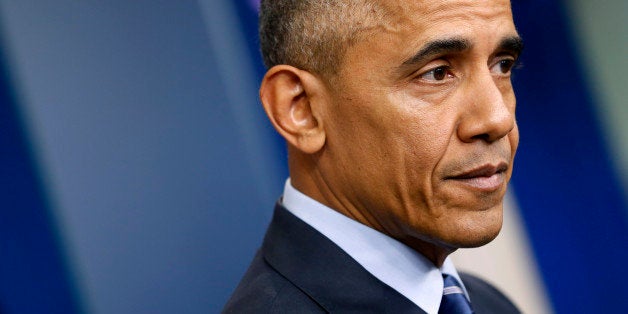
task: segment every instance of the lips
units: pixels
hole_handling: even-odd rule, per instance
[[[503,184],[505,180],[505,173],[508,168],[507,163],[503,162],[495,164],[486,164],[458,174],[445,178],[448,180],[454,180],[472,188],[484,191],[494,191],[500,188]]]
[[[508,167],[506,163],[502,162],[496,165],[488,164],[473,169],[451,177],[449,178],[456,179],[467,179],[479,177],[489,177],[497,173],[500,173],[506,171]]]

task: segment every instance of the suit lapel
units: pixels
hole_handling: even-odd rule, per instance
[[[373,276],[334,243],[304,222],[277,204],[272,221],[264,240],[262,248],[265,259],[270,265],[325,309],[329,312],[390,313],[425,313],[420,308],[396,291]]]

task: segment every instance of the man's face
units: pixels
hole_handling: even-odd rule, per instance
[[[503,199],[511,174],[514,156],[518,143],[518,133],[515,117],[515,97],[510,79],[510,69],[518,55],[520,44],[512,19],[509,0],[459,0],[389,1],[385,5],[392,11],[381,25],[367,31],[362,38],[348,48],[334,86],[330,87],[330,106],[323,112],[327,145],[318,158],[318,166],[334,198],[330,205],[335,208],[342,207],[345,214],[411,245],[426,244],[452,248],[483,245],[493,239],[501,229]]]

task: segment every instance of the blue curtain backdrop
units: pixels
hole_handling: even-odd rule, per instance
[[[588,77],[582,65],[583,56],[577,49],[577,36],[571,32],[570,20],[562,1],[514,0],[513,7],[516,25],[526,45],[522,60],[522,68],[515,71],[514,80],[518,102],[517,115],[521,136],[512,185],[552,305],[556,313],[620,313],[628,310],[627,286],[628,273],[624,268],[628,263],[628,211],[619,178],[595,109],[597,101],[590,92]],[[27,84],[11,71],[6,51],[13,42],[0,37],[0,107],[0,313],[85,313],[96,296],[87,297],[76,279],[76,260],[68,260],[68,249],[59,235],[60,222],[54,216],[55,209],[48,197],[51,187],[43,185],[41,157],[31,139],[22,98],[16,97],[20,85]],[[255,204],[259,211],[250,210],[244,213],[235,208],[225,208],[225,200],[241,198],[242,205],[248,201],[240,189],[240,183],[246,180],[252,169],[235,165],[235,156],[252,153],[238,146],[229,138],[223,138],[211,153],[212,158],[221,158],[214,170],[199,173],[234,179],[228,184],[212,183],[213,192],[188,203],[206,205],[207,216],[198,216],[213,222],[207,226],[216,232],[205,235],[211,243],[211,252],[194,262],[185,270],[203,278],[214,278],[218,283],[190,285],[171,274],[166,284],[175,285],[182,295],[195,295],[201,301],[180,309],[184,313],[217,312],[226,300],[255,250],[273,204]],[[230,17],[239,30],[233,34],[246,38],[245,53],[251,60],[255,76],[243,78],[258,84],[264,72],[257,48],[257,1],[232,1],[235,15]],[[189,14],[190,20],[200,22],[202,10],[196,1],[182,1],[170,8],[174,12]],[[281,152],[273,161],[272,184],[286,177],[285,158]],[[219,134],[232,125],[215,116],[206,131]],[[278,135],[263,134],[272,151],[284,151],[284,145]],[[214,59],[203,65],[207,75],[220,77]],[[181,297],[165,293],[146,297],[158,302]],[[143,307],[138,303],[133,313],[159,313],[159,308]],[[269,128],[262,112],[257,110],[255,122]],[[172,155],[172,164],[185,163],[184,153]],[[189,190],[206,188],[205,183],[193,187],[193,180],[183,180]],[[192,236],[175,245],[195,247]],[[181,33],[192,33],[191,28],[202,28],[202,23],[182,23],[191,29]],[[160,23],[162,17],[170,16],[167,9],[150,23]],[[221,108],[201,112],[211,114],[228,109]],[[185,216],[185,209],[176,219],[198,219]],[[175,24],[165,22],[161,27],[176,28]],[[191,36],[190,42],[197,42],[202,36]],[[213,108],[227,104],[215,102],[209,105]],[[180,97],[173,97],[173,105],[179,105]],[[125,6],[119,2],[112,12]],[[190,138],[204,135],[192,132]],[[189,171],[190,178],[200,175]],[[178,39],[178,31],[169,36]],[[154,233],[165,234],[163,229]]]
[[[4,64],[4,54],[0,53],[0,276],[0,313],[77,313],[79,308],[74,289],[74,284],[71,280],[64,257],[64,248],[60,245],[54,224],[41,183],[40,175],[24,130],[8,72]]]
[[[625,267],[628,263],[628,254],[625,248],[628,241],[627,215],[625,200],[615,169],[611,169],[612,159],[608,151],[594,107],[595,101],[591,96],[580,61],[583,56],[578,54],[563,6],[557,1],[528,0],[524,1],[512,1],[516,24],[527,45],[522,59],[523,67],[515,76],[515,88],[518,100],[517,117],[520,129],[521,139],[514,170],[513,185],[544,280],[557,313],[612,313],[628,309],[628,299],[616,297],[628,293],[628,289],[624,283],[628,278]]]

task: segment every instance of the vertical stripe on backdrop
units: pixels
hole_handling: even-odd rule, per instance
[[[23,126],[20,122],[18,106],[4,61],[4,55],[0,52],[0,276],[0,313],[6,314],[71,313],[79,312],[74,292],[65,263],[58,237],[40,180]]]
[[[555,1],[528,0],[512,2],[517,27],[527,45],[522,58],[523,68],[515,74],[514,83],[518,98],[517,114],[521,137],[513,180],[522,215],[526,223],[534,251],[554,307],[557,313],[613,313],[628,308],[628,299],[616,296],[626,295],[628,275],[624,268],[628,263],[625,247],[628,242],[628,232],[625,202],[615,171],[611,166],[612,159],[607,152],[606,143],[593,108],[594,103],[582,77],[583,73],[577,61],[578,54],[567,30],[563,8]]]
[[[504,218],[503,227],[498,237],[490,243],[479,248],[461,249],[452,254],[452,258],[458,270],[468,272],[479,275],[494,284],[510,298],[523,313],[538,313],[549,314],[553,313],[542,279],[529,242],[529,238],[521,220],[521,215],[516,200],[516,193],[511,186],[504,200]]]

